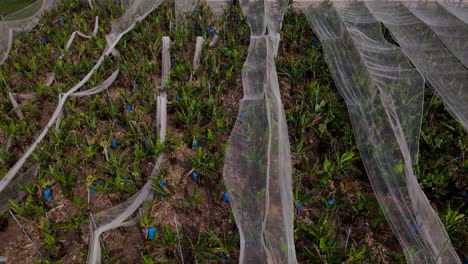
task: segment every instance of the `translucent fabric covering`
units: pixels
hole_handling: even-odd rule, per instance
[[[177,21],[181,21],[187,13],[193,12],[199,2],[200,1],[194,0],[175,0],[175,4],[174,6],[176,19]],[[230,5],[232,1],[230,0],[205,0],[205,1],[210,8],[210,10],[214,15],[219,17],[223,15],[224,14],[224,10]]]
[[[242,76],[244,96],[240,103],[239,115],[231,134],[226,152],[223,174],[231,205],[240,235],[240,263],[297,263],[294,245],[293,222],[294,215],[293,210],[290,147],[285,117],[281,101],[275,64],[274,59],[279,41],[279,31],[283,14],[287,5],[287,1],[241,1],[242,9],[247,21],[251,28],[251,37],[247,58],[242,70]]]
[[[468,67],[468,25],[458,18],[449,12],[437,2],[404,2],[405,6],[418,18],[427,25],[435,33],[443,43],[460,62],[466,67]]]
[[[32,181],[37,176],[40,166],[39,164],[34,165],[24,173],[13,180],[5,189],[0,195],[0,215],[9,210],[10,206],[9,199],[17,203],[27,194],[27,193],[19,189],[19,185],[29,185]]]
[[[11,103],[13,107],[13,109],[17,115],[19,119],[24,119],[24,116],[17,102],[12,93],[8,93],[8,96]]]
[[[197,4],[197,0],[175,0],[174,3],[174,7],[176,19],[177,21],[181,21],[187,13],[189,13],[193,11]]]
[[[69,95],[71,97],[82,97],[94,95],[99,93],[110,87],[118,76],[119,70],[116,70],[110,77],[97,86],[84,91],[76,92]],[[55,125],[55,130],[58,131],[60,127],[60,124],[62,119],[63,111],[63,107],[62,110],[59,114],[56,120]],[[59,94],[59,103],[62,99],[62,97],[66,94]]]
[[[108,43],[114,43],[116,39],[118,39],[133,28],[137,22],[141,21],[145,18],[154,10],[161,4],[162,0],[122,0],[121,3],[125,11],[123,16],[113,21],[110,34],[106,36]]]
[[[99,25],[99,19],[97,15],[95,18],[95,24],[94,29],[91,35],[87,35],[79,31],[74,31],[71,35],[65,46],[65,50],[68,50],[73,42],[76,36],[77,35],[83,38],[90,39],[93,37],[95,37],[98,31]]]
[[[123,1],[122,4],[126,9],[122,17],[116,20],[112,24],[112,32],[105,37],[108,41],[108,45],[91,70],[82,78],[80,82],[76,84],[65,93],[60,96],[58,104],[45,127],[33,143],[22,156],[0,181],[0,194],[8,184],[19,171],[26,161],[27,159],[33,152],[37,146],[43,139],[50,129],[60,116],[63,108],[68,97],[78,91],[88,81],[101,65],[106,57],[110,55],[121,38],[127,33],[134,28],[137,22],[142,20],[154,10],[161,2],[161,0],[136,0],[132,1]]]
[[[36,98],[37,96],[34,94],[22,94],[12,93],[13,96],[19,98],[19,99],[28,100],[32,100]]]
[[[13,42],[13,38],[18,34],[32,30],[37,24],[42,13],[53,6],[53,3],[58,2],[58,0],[38,0],[19,11],[3,17],[3,21],[0,17],[0,65],[2,65],[7,58]]]
[[[100,237],[102,233],[121,226],[126,226],[136,223],[131,221],[130,222],[131,224],[127,223],[126,221],[138,208],[144,201],[152,199],[152,181],[150,178],[146,183],[136,194],[126,201],[116,206],[104,211],[98,213],[93,216],[96,227],[92,231],[92,235],[89,243],[88,264],[97,264],[101,263]]]
[[[32,94],[17,94],[9,92],[8,95],[10,101],[13,107],[13,109],[17,115],[19,119],[24,119],[24,115],[16,99],[17,98],[21,100],[32,100],[36,98],[36,95]],[[8,142],[6,145],[7,146],[6,148],[7,150],[10,146]]]
[[[163,37],[162,38],[162,54],[161,58],[162,58],[161,64],[162,62],[161,81],[161,87],[165,87],[167,80],[168,77],[169,79],[171,65],[170,50],[171,45],[172,43],[169,37],[165,36]]]
[[[468,3],[467,3],[463,1],[450,0],[446,0],[444,1],[440,1],[439,4],[443,6],[450,12],[461,20],[468,24]]]
[[[219,17],[223,15],[225,10],[232,4],[232,0],[205,0],[211,11],[214,15]]]
[[[203,37],[199,36],[196,39],[195,54],[194,52],[193,66],[194,70],[197,70],[200,64],[200,57],[204,42],[204,41]]]
[[[82,91],[76,92],[70,95],[70,97],[82,97],[87,96],[94,95],[103,91],[111,86],[116,79],[119,73],[119,70],[116,70],[105,80],[100,84],[97,86],[84,91]]]
[[[164,89],[167,81],[169,80],[170,74],[170,64],[171,66],[170,57],[170,51],[171,41],[169,37],[166,36],[162,37],[162,44],[163,42],[161,53],[162,51],[162,58],[161,65],[162,63],[161,88],[162,92],[157,98],[157,128],[161,143],[165,141],[167,127],[167,93]]]
[[[47,80],[46,78],[46,82],[43,84],[47,87],[50,87],[53,83],[55,80],[55,73],[53,72],[49,74]]]
[[[379,23],[371,14],[363,2],[325,2],[311,7],[305,13],[314,31],[319,37],[334,81],[340,93],[345,100],[351,118],[357,145],[371,183],[384,214],[402,247],[408,263],[460,263],[441,221],[433,209],[424,193],[419,186],[413,167],[417,156],[423,104],[424,80],[419,71],[414,68],[401,50],[385,40]]]
[[[400,2],[386,1],[371,1],[365,2],[376,19],[383,23],[389,30],[402,49],[417,68],[421,71],[432,87],[444,101],[445,105],[451,114],[462,123],[466,131],[468,131],[468,71],[460,62],[449,50],[431,28],[409,11],[407,7]],[[427,22],[438,21],[438,17],[431,18],[427,17]],[[460,52],[466,52],[466,47]],[[457,46],[462,44],[452,43]]]
[[[216,32],[210,41],[208,45],[210,46],[208,47],[213,47],[218,43],[219,39],[219,36]]]
[[[193,70],[190,75],[189,83],[192,82],[193,78],[193,74],[199,67],[200,66],[201,54],[203,47],[204,42],[204,38],[201,36],[197,36],[195,45],[195,49],[193,61],[192,65],[193,69]],[[216,34],[215,36],[217,36]]]

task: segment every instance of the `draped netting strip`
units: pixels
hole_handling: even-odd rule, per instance
[[[417,161],[418,145],[421,123],[424,87],[424,79],[417,70],[413,67],[400,49],[385,40],[378,22],[369,11],[363,2],[326,2],[309,8],[305,13],[313,29],[320,38],[329,67],[336,86],[346,102],[352,123],[357,145],[376,196],[392,229],[403,248],[408,263],[460,263],[441,222],[418,184],[413,165]]]
[[[197,4],[197,0],[175,0],[174,3],[174,7],[176,20],[180,22],[184,17],[186,13],[192,12],[196,6]]]
[[[241,241],[240,263],[296,263],[293,229],[293,210],[290,147],[284,111],[281,101],[275,63],[274,59],[279,43],[279,33],[282,17],[287,5],[287,1],[241,1],[243,12],[251,29],[251,36],[247,59],[243,67],[242,76],[244,96],[240,103],[238,118],[232,131],[225,157],[224,172],[224,178],[229,195],[231,205],[240,234]]]
[[[0,192],[0,214],[1,214],[9,210],[10,206],[9,199],[17,203],[26,195],[26,192],[19,189],[20,185],[29,185],[37,176],[40,166],[39,164],[34,165],[21,175],[15,178],[1,194]]]
[[[443,100],[447,109],[464,127],[468,132],[468,71],[452,53],[446,48],[444,44],[429,26],[412,14],[404,4],[400,2],[388,1],[370,1],[365,3],[376,19],[383,23],[389,30],[402,49],[412,62],[423,74],[431,86]],[[427,18],[428,22],[433,20],[437,21],[437,18]],[[458,43],[451,43],[454,47]]]
[[[462,1],[450,0],[443,0],[445,1],[440,1],[439,4],[443,6],[450,12],[461,20],[468,24],[468,3]]]
[[[403,2],[408,9],[418,18],[430,28],[439,38],[443,43],[460,62],[466,67],[468,67],[468,25],[445,9],[442,5],[436,2]]]
[[[196,7],[198,3],[203,1],[191,0],[175,0],[174,3],[175,17],[178,22],[181,22],[184,18],[185,14],[189,13],[195,10]],[[205,0],[206,4],[210,7],[211,12],[216,16],[219,17],[223,15],[224,14],[224,10],[230,5],[232,1],[230,0]]]
[[[0,16],[0,66],[4,63],[7,58],[12,46],[13,42],[13,38],[20,33],[30,31],[36,26],[39,21],[40,17],[44,12],[53,7],[58,0],[38,0],[30,5],[14,13],[8,15],[2,18]]]
[[[99,27],[99,19],[97,15],[95,18],[95,25],[92,34],[90,35],[85,34],[80,31],[74,31],[70,36],[65,46],[65,50],[68,50],[73,42],[76,36],[77,35],[83,38],[90,39],[93,37],[95,37],[98,31]]]

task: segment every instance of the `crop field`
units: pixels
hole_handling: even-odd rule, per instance
[[[55,122],[21,169],[20,174],[38,167],[37,176],[29,185],[19,187],[26,195],[18,201],[0,199],[0,203],[9,203],[10,210],[0,215],[0,256],[6,257],[10,263],[86,263],[93,226],[92,215],[127,201],[150,179],[154,196],[142,204],[129,220],[135,219],[136,225],[120,227],[101,234],[102,263],[239,263],[240,239],[223,176],[224,159],[231,132],[238,118],[243,118],[238,106],[243,96],[242,68],[247,57],[251,32],[237,0],[219,17],[214,15],[207,4],[200,4],[181,21],[176,21],[171,0],[164,2],[122,38],[115,48],[119,53],[106,57],[82,90],[92,89],[117,74],[112,84],[101,92],[87,96],[71,97],[65,102],[60,122]],[[283,19],[278,55],[275,60],[281,97],[286,117],[291,153],[294,212],[294,241],[298,263],[406,263],[404,252],[379,206],[358,149],[347,108],[334,83],[320,42],[303,14],[288,7]],[[15,38],[9,56],[0,68],[0,178],[8,172],[48,124],[61,96],[82,79],[98,61],[107,44],[105,36],[111,31],[111,22],[124,12],[118,5],[96,4],[92,10],[86,1],[63,0],[55,8],[43,14],[34,29]],[[426,86],[417,163],[414,168],[420,186],[440,218],[460,259],[468,260],[468,158],[468,136],[462,125],[449,114],[439,96]],[[167,134],[163,144],[158,133],[158,94],[167,92]],[[170,37],[170,77],[162,77],[163,36]],[[68,49],[64,48],[73,31],[92,34],[96,16],[100,17],[96,35],[88,39],[77,35]],[[197,35],[204,38],[199,67],[193,66]],[[19,8],[6,0],[0,14],[5,15]],[[29,94],[30,98],[17,98],[18,107],[12,104],[9,94]],[[155,173],[155,162],[162,153],[163,158]]]

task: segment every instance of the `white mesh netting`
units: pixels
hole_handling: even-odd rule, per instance
[[[36,178],[40,167],[37,163],[30,168],[24,173],[13,180],[4,191],[0,193],[0,214],[1,214],[9,210],[10,206],[9,200],[11,200],[18,203],[26,194],[26,192],[20,189],[20,184],[25,186],[30,184],[34,178]]]
[[[418,160],[419,140],[423,107],[425,81],[440,95],[451,114],[468,130],[468,8],[465,2],[443,1],[439,2],[357,1],[316,1],[303,10],[313,30],[319,37],[334,81],[348,108],[358,148],[377,198],[392,229],[402,246],[408,263],[460,263],[442,223],[418,183],[414,167]],[[248,55],[242,70],[243,98],[240,103],[238,116],[227,147],[223,174],[231,205],[240,235],[240,263],[296,263],[290,147],[285,115],[281,99],[275,61],[280,41],[279,33],[283,16],[288,4],[288,0],[256,1],[242,0],[240,4],[251,31]],[[106,37],[108,45],[95,65],[82,80],[60,96],[58,104],[49,121],[35,141],[0,181],[0,213],[8,209],[7,199],[18,201],[25,194],[17,189],[19,184],[28,184],[37,174],[38,166],[34,166],[15,179],[21,168],[55,122],[57,130],[67,97],[78,97],[96,94],[110,87],[119,73],[118,69],[100,85],[84,91],[79,91],[110,54],[117,54],[115,47],[122,37],[161,4],[162,0],[129,0],[119,2],[126,12],[112,23],[111,31]],[[135,224],[135,219],[128,221],[142,203],[153,197],[152,182],[163,157],[162,153],[158,158],[153,171],[145,185],[127,201],[92,216],[92,234],[89,245],[88,263],[101,263],[100,234],[115,228]],[[40,15],[58,1],[40,0],[20,11],[5,17],[0,23],[0,65],[6,60],[16,34],[30,30],[38,23]],[[164,142],[167,129],[167,95],[163,91],[157,98],[157,127],[160,142]],[[162,89],[168,80],[171,64],[169,37],[162,37]],[[175,0],[175,19],[180,20],[196,6],[197,0]],[[197,70],[205,39],[197,36],[192,69]],[[76,35],[89,39],[96,35],[99,22],[96,16],[94,31],[88,35],[78,31],[73,32],[64,49],[70,48]],[[15,98],[31,99],[31,95],[8,94],[18,116],[23,118]],[[227,1],[208,1],[216,16],[220,16]],[[399,46],[389,43],[383,33],[381,23],[387,28]]]
[[[39,21],[40,17],[44,12],[53,7],[57,0],[39,0],[26,7],[14,13],[8,15],[0,19],[0,66],[4,63],[7,58],[9,53],[15,36],[21,33],[26,32],[32,30],[36,26]]]
[[[240,263],[296,263],[293,228],[293,211],[291,169],[290,149],[287,126],[279,92],[279,88],[274,58],[277,52],[279,41],[278,31],[281,27],[281,21],[288,1],[241,1],[242,10],[251,29],[251,36],[247,59],[242,70],[242,76],[244,96],[240,104],[238,118],[232,132],[226,154],[224,168],[224,178],[241,239]]]
[[[447,108],[452,114],[457,119],[461,122],[467,132],[468,130],[468,107],[466,102],[468,102],[468,71],[444,44],[434,31],[428,25],[418,18],[401,2],[387,1],[380,2],[374,1],[368,1],[366,4],[375,18],[384,24],[389,30],[404,52],[412,62],[423,74],[431,86],[443,100]],[[463,25],[454,22],[456,18],[444,18],[452,24],[445,27],[441,27],[440,30],[453,26],[454,30],[461,28],[457,31],[452,30],[447,33],[439,32],[439,34],[448,34],[441,39],[452,38],[453,34],[464,34]],[[450,43],[451,49],[462,53],[461,57],[466,56],[467,48],[465,43],[456,41]],[[440,20],[440,16],[436,15],[431,18],[427,17],[425,19],[431,24],[436,25]],[[424,14],[425,10],[430,10],[429,8],[420,6],[420,10],[414,11],[418,14]],[[414,5],[414,3],[406,3],[409,5]],[[466,31],[466,23],[464,27]],[[437,28],[437,26],[431,26]]]
[[[367,172],[378,200],[392,229],[403,247],[408,263],[459,263],[460,261],[451,244],[443,225],[419,186],[413,167],[417,159],[418,146],[421,121],[424,86],[424,79],[412,65],[401,50],[385,40],[380,25],[363,2],[336,2],[318,4],[309,8],[305,13],[313,29],[320,39],[335,83],[346,102],[351,119],[358,147]],[[394,14],[385,9],[387,15]],[[405,20],[398,16],[400,22]]]

